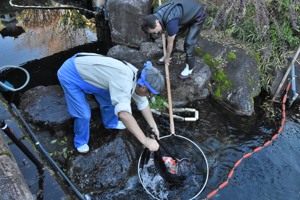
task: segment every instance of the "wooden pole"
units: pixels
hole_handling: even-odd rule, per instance
[[[172,101],[171,90],[169,74],[169,69],[168,64],[165,63],[165,69],[166,83],[167,87],[168,105],[169,112],[170,124],[170,130],[171,134],[175,134],[175,130],[174,121],[173,112]],[[166,40],[165,33],[162,33],[163,52],[165,58],[166,54]],[[159,5],[161,5],[161,0],[159,0]]]
[[[300,52],[300,46],[299,46],[297,51],[294,57],[287,70],[284,76],[277,89],[272,99],[272,102],[274,102],[277,95],[281,90],[282,87],[286,80],[288,75],[289,75],[291,69],[297,59],[298,56]]]

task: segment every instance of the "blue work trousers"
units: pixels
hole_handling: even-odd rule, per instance
[[[67,103],[68,111],[74,119],[74,143],[75,149],[83,145],[88,143],[90,135],[90,126],[91,110],[88,102],[86,98],[86,94],[93,94],[100,106],[100,112],[103,123],[105,128],[115,128],[118,123],[118,117],[114,113],[115,106],[113,106],[111,100],[110,95],[108,90],[102,89],[92,85],[86,82],[81,78],[76,69],[74,62],[76,55],[64,62],[64,63],[58,71],[57,75],[64,92],[66,101]]]

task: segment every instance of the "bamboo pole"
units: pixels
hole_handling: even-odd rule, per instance
[[[167,65],[165,61],[165,70],[166,82],[167,88],[168,104],[170,123],[170,130],[171,134],[175,134],[175,130],[174,121],[173,112],[172,101],[171,90],[169,74],[169,68],[168,63]],[[166,55],[166,40],[165,33],[162,33],[162,38],[163,48],[164,58]],[[159,0],[159,5],[161,5],[161,0]]]
[[[280,91],[287,78],[288,75],[292,67],[297,59],[300,52],[300,46],[299,46],[297,51],[294,57],[287,70],[284,76],[277,89],[272,99],[272,102],[274,102],[277,95]]]

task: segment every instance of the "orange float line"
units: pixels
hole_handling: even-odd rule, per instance
[[[209,199],[213,197],[213,196],[217,194],[218,190],[214,190],[207,195],[207,199]]]
[[[278,134],[275,134],[272,138],[272,140],[275,140],[278,136]]]
[[[286,88],[287,93],[288,92],[290,88],[291,84],[290,82],[289,82]]]
[[[281,126],[283,126],[285,122],[285,118],[284,117],[281,121]]]
[[[244,154],[243,157],[243,158],[247,158],[251,156],[253,154],[251,153],[246,153],[248,154]]]
[[[281,125],[279,129],[278,128],[278,133],[281,133],[283,129],[283,127]]]
[[[234,169],[233,169],[229,172],[228,177],[229,180],[233,175],[234,173]]]
[[[241,158],[235,162],[234,167],[228,174],[228,179],[229,179],[233,176],[234,172],[234,168],[238,167],[242,162],[242,160],[249,157],[255,152],[255,153],[261,151],[263,147],[269,146],[273,140],[275,140],[279,135],[279,133],[281,133],[283,129],[283,126],[285,122],[286,112],[285,113],[286,108],[285,104],[287,99],[287,94],[290,87],[290,82],[287,86],[286,93],[283,98],[282,109],[282,116],[281,125],[278,130],[278,133],[274,135],[273,136],[271,140],[265,142],[262,148],[261,146],[254,149],[253,152],[251,152],[244,154],[242,158]],[[227,181],[229,180],[225,181],[218,186],[218,189],[216,189],[211,192],[207,195],[206,199],[209,199],[216,195],[219,189],[223,189],[225,187],[230,183]]]
[[[282,111],[285,111],[286,109],[286,108],[285,104],[282,104]]]
[[[243,159],[242,157],[241,159],[240,159],[237,161],[236,162],[234,165],[234,167],[236,167],[240,165]]]
[[[254,152],[259,152],[262,148],[263,147],[258,147],[254,149]]]
[[[269,146],[271,143],[271,141],[268,141],[264,143],[264,147]]]
[[[221,189],[222,189],[226,186],[227,186],[229,182],[227,181],[225,181],[221,184],[220,184],[218,188]]]
[[[287,97],[287,95],[284,95],[283,99],[283,103],[286,103]]]
[[[282,117],[285,118],[286,116],[286,112],[284,111],[282,111]]]

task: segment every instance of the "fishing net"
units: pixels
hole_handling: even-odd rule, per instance
[[[207,160],[201,149],[192,141],[184,137],[177,135],[171,135],[160,138],[160,149],[156,152],[150,152],[146,147],[140,156],[138,170],[140,180],[145,190],[155,199],[194,199],[202,192],[207,182],[209,170]]]

